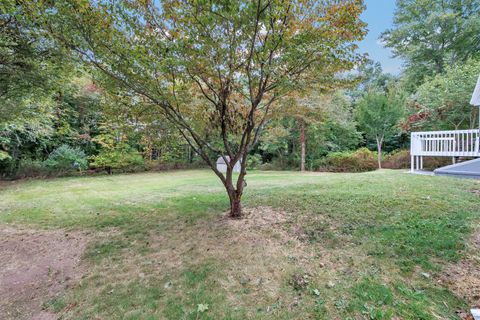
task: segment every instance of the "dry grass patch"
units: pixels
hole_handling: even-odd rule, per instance
[[[334,290],[349,281],[352,276],[359,277],[357,272],[361,265],[367,265],[372,262],[357,246],[346,244],[339,248],[332,248],[321,242],[313,244],[308,242],[298,226],[303,218],[284,211],[265,206],[252,208],[245,208],[243,219],[232,220],[225,214],[193,222],[178,220],[161,230],[151,231],[144,245],[149,248],[140,254],[132,242],[111,260],[105,261],[92,270],[90,279],[95,285],[89,296],[115,295],[119,288],[128,288],[134,282],[145,287],[152,285],[160,288],[157,312],[168,309],[168,304],[175,300],[185,312],[194,312],[197,303],[203,303],[202,297],[220,297],[215,306],[209,306],[213,315],[225,317],[225,312],[240,310],[250,319],[261,314],[275,318],[275,314],[295,314],[296,318],[313,307],[304,304],[314,304],[316,297],[313,290]],[[193,280],[186,284],[184,278],[200,277],[198,284]],[[295,280],[301,278],[303,282],[300,288]],[[208,275],[201,275],[204,270]],[[165,318],[174,318],[170,315]]]
[[[245,208],[245,215],[242,219],[234,220],[228,218],[226,214],[214,219],[202,221],[195,225],[179,225],[165,233],[152,235],[151,242],[153,252],[149,259],[156,261],[162,273],[172,274],[179,270],[202,264],[209,261],[214,261],[222,266],[217,281],[226,293],[229,303],[238,307],[252,307],[275,302],[282,293],[282,287],[285,283],[285,275],[296,269],[307,270],[315,254],[311,251],[293,234],[288,230],[291,216],[285,212],[267,207]],[[248,292],[241,301],[237,300],[240,292]]]

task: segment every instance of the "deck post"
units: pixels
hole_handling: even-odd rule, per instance
[[[415,172],[419,170],[424,170],[424,156],[443,157],[450,157],[452,160],[452,164],[459,164],[459,157],[480,157],[480,129],[469,129],[467,130],[433,131],[425,132],[411,132],[411,139],[410,151],[411,161],[411,166],[410,171]]]

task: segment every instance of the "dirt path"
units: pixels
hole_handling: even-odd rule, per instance
[[[61,231],[63,230],[47,231],[15,228],[0,225],[0,319],[22,319],[45,320],[57,319],[56,316],[42,309],[43,304],[60,292],[71,282],[78,278],[81,273],[78,267],[79,262],[86,245],[86,237],[80,233]]]

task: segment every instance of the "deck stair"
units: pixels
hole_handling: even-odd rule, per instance
[[[480,179],[480,158],[477,159],[461,162],[433,170],[435,175],[448,176],[464,178],[473,178]]]

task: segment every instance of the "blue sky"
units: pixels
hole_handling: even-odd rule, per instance
[[[366,10],[361,17],[368,25],[369,32],[365,39],[359,44],[360,52],[369,54],[370,59],[380,62],[385,72],[394,74],[398,74],[401,70],[402,63],[400,59],[392,57],[392,53],[388,48],[384,48],[379,41],[379,37],[382,32],[391,27],[393,20],[393,15],[395,8],[395,0],[365,0]]]

